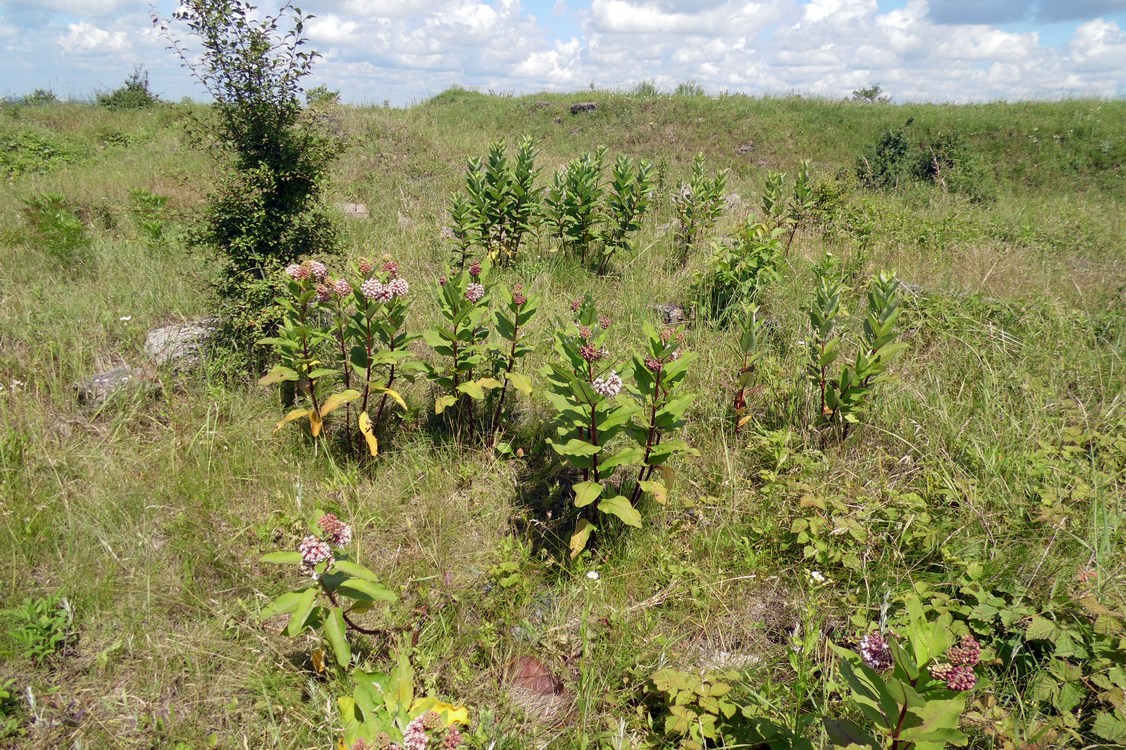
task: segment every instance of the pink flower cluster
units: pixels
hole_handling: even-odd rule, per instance
[[[878,631],[864,635],[860,642],[860,654],[865,664],[876,671],[885,671],[895,665],[889,648],[883,636]]]
[[[465,294],[467,299],[471,302],[476,303],[480,301],[484,297],[485,289],[483,285],[476,282],[472,282],[467,286]]]
[[[972,635],[965,634],[958,644],[949,648],[946,655],[949,663],[943,663],[932,666],[929,673],[936,679],[945,681],[949,690],[966,691],[972,689],[976,683],[974,668],[980,661],[981,646]]]
[[[352,531],[351,526],[339,520],[333,513],[327,513],[318,520],[318,526],[328,534],[332,543],[336,546],[340,547],[348,545],[352,539]]]
[[[327,562],[330,567],[334,561],[330,545],[313,535],[307,535],[300,544],[298,550],[302,557],[302,569],[305,573],[316,576],[314,568],[320,563]]]
[[[595,379],[592,383],[593,390],[600,395],[607,398],[612,398],[617,396],[621,391],[623,386],[623,382],[621,378],[615,371],[611,371],[609,375],[604,378],[600,377]]]

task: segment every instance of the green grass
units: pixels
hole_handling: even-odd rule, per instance
[[[73,383],[122,361],[140,365],[145,331],[164,322],[208,314],[213,261],[181,240],[216,174],[173,106],[119,113],[74,104],[0,108],[0,139],[31,146],[15,151],[0,196],[0,529],[9,556],[0,578],[3,602],[63,592],[74,609],[75,640],[42,664],[22,658],[0,622],[0,677],[37,696],[35,711],[21,703],[23,735],[0,740],[16,747],[331,747],[337,734],[333,701],[347,689],[308,669],[309,639],[290,640],[257,622],[256,612],[292,580],[257,561],[262,553],[294,546],[313,507],[331,509],[356,526],[356,556],[399,590],[403,600],[385,613],[389,625],[417,628],[416,670],[423,687],[469,706],[497,747],[577,747],[625,736],[663,746],[643,720],[644,680],[661,665],[690,669],[721,651],[741,657],[740,696],[757,688],[791,715],[814,708],[792,704],[787,634],[803,612],[815,612],[827,635],[844,642],[858,632],[850,619],[877,620],[882,602],[922,582],[949,595],[971,578],[996,591],[1024,590],[1042,612],[1052,597],[1079,600],[1078,570],[1095,570],[1092,592],[1103,607],[1123,613],[1124,374],[1126,279],[1123,223],[1126,103],[1078,100],[1047,104],[865,106],[810,99],[586,94],[600,109],[572,117],[569,96],[495,97],[455,89],[408,110],[345,108],[336,113],[351,144],[328,183],[328,202],[365,202],[373,218],[340,222],[350,257],[393,254],[411,283],[413,331],[436,320],[446,198],[461,185],[464,160],[498,138],[534,137],[546,173],[597,145],[655,162],[661,194],[632,255],[616,259],[615,274],[597,279],[538,239],[511,271],[545,301],[530,335],[538,368],[570,301],[590,291],[614,320],[618,354],[639,345],[654,302],[681,302],[708,253],[700,247],[684,269],[673,265],[670,193],[701,151],[743,201],[712,236],[719,240],[756,209],[766,169],[794,172],[803,157],[841,208],[798,237],[764,305],[777,324],[750,409],[775,441],[731,431],[732,333],[692,324],[687,345],[700,356],[687,385],[698,394],[684,436],[702,455],[681,462],[669,505],[644,507],[645,528],[607,537],[574,566],[555,554],[571,528],[560,516],[569,501],[543,469],[547,404],[523,400],[510,436],[527,456],[513,462],[449,442],[430,429],[431,392],[419,381],[404,391],[412,411],[382,457],[361,467],[315,448],[294,429],[271,434],[282,409],[273,393],[216,376],[165,377],[164,394],[90,415],[75,405]],[[916,292],[905,294],[904,351],[862,426],[843,445],[823,444],[809,428],[810,406],[803,375],[812,266],[828,250],[854,270],[845,326],[857,327],[863,284],[879,268],[893,268]],[[862,191],[846,173],[885,129],[901,127],[920,140],[954,130],[970,145],[996,198],[981,204],[918,182],[891,192]],[[24,200],[62,194],[87,227],[91,256],[66,268],[25,223]],[[507,663],[532,654],[559,675],[576,706],[555,714],[519,705],[503,686]],[[978,711],[992,693],[1011,738],[1062,713],[1031,694],[1028,675],[996,674],[992,688],[974,694]],[[168,195],[166,244],[153,246],[137,221],[130,190]],[[793,523],[825,518],[820,549],[807,559]],[[491,570],[501,562],[516,562],[522,577],[503,590]],[[849,216],[871,220],[870,242],[862,252]],[[1009,747],[981,726],[972,729],[974,747]],[[379,639],[369,643],[372,668],[388,668]],[[832,582],[814,591],[805,582],[814,569]]]

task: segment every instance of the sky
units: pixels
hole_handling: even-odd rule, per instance
[[[713,94],[792,95],[845,98],[854,90],[876,84],[895,101],[962,102],[1126,96],[1126,0],[308,0],[299,6],[314,17],[305,27],[312,48],[321,54],[307,85],[327,85],[349,103],[411,105],[455,86],[496,93],[580,92],[593,87],[625,91],[647,81],[666,93],[689,81]],[[207,99],[152,23],[149,3],[129,0],[0,0],[0,96],[18,96],[48,88],[61,98],[87,99],[121,85],[138,64],[148,70],[151,89],[165,99]],[[169,19],[177,0],[156,0],[155,12]],[[171,23],[171,31],[190,41],[183,24]]]

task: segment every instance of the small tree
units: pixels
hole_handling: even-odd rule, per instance
[[[882,95],[882,89],[878,83],[871,86],[852,91],[851,101],[872,104],[887,104],[892,101],[891,97],[886,95]]]
[[[304,255],[334,251],[337,234],[320,202],[320,191],[328,167],[342,150],[343,141],[326,133],[317,118],[308,115],[301,104],[302,81],[310,72],[318,53],[305,50],[304,24],[310,17],[287,2],[275,16],[258,17],[247,0],[183,0],[173,18],[186,25],[202,46],[202,54],[197,60],[158,16],[153,18],[183,63],[214,99],[214,118],[204,126],[229,168],[209,202],[196,240],[219,253],[225,270],[218,281],[224,342],[248,356],[255,341],[276,329],[280,314],[272,305],[279,292],[280,269]]]

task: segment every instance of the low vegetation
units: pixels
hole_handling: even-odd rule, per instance
[[[293,127],[329,106],[348,148],[337,161],[321,150],[307,197],[326,233],[270,258],[245,306],[225,286],[234,256],[215,264],[216,207],[237,199],[238,151],[220,168],[194,145],[213,112],[202,106],[105,107],[29,99],[0,106],[6,180],[0,191],[0,523],[10,554],[0,586],[0,744],[13,747],[572,748],[1036,748],[1126,746],[1126,598],[1122,506],[1126,476],[1126,256],[1122,251],[1126,104],[1094,101],[970,106],[890,105],[875,86],[847,102],[702,95],[690,86],[679,94],[587,92],[598,109],[571,115],[568,96],[492,97],[455,89],[409,109],[345,107],[326,89],[295,105]],[[145,365],[164,388],[137,390],[94,411],[77,406],[73,384],[122,363],[139,364],[150,327],[235,310],[246,331],[222,331],[203,368],[190,374]],[[368,216],[331,212],[325,206],[363,203]],[[231,367],[230,344],[253,353]]]

